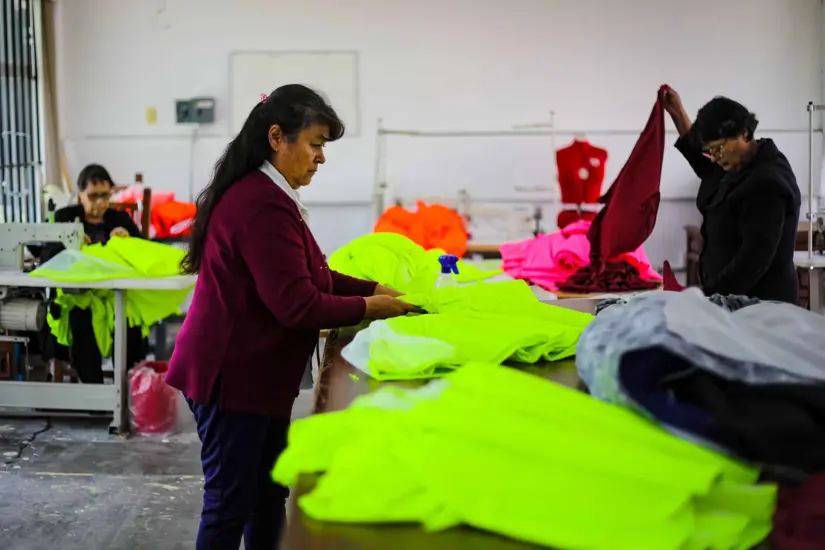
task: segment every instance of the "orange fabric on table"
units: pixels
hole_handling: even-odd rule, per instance
[[[384,212],[375,225],[374,232],[389,232],[404,235],[427,250],[435,248],[443,249],[448,253],[462,258],[467,250],[467,244],[469,237],[463,220],[459,214],[450,208],[437,204],[428,205],[418,200],[416,211],[410,211],[400,206],[392,206]]]
[[[151,222],[157,238],[183,237],[188,236],[191,231],[191,225],[196,213],[197,208],[195,203],[173,201],[169,201],[152,207],[151,214]]]

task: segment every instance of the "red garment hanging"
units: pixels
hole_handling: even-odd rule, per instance
[[[576,139],[573,143],[556,151],[556,158],[562,205],[568,205],[560,212],[557,219],[558,227],[561,229],[573,222],[581,220],[591,220],[595,218],[596,212],[569,208],[570,205],[595,205],[600,197],[608,154],[606,150],[591,144],[587,140]]]
[[[652,231],[656,220],[660,198],[660,188],[664,149],[664,97],[669,88],[666,84],[658,90],[657,99],[648,121],[627,161],[607,193],[599,200],[604,206],[594,220],[588,235],[591,245],[591,266],[597,270],[609,260],[623,253],[633,251],[643,244]]]

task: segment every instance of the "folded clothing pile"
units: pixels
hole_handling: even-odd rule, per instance
[[[441,266],[437,258],[446,252],[441,249],[426,250],[405,236],[394,233],[372,233],[357,238],[334,252],[328,260],[330,268],[340,273],[358,278],[374,281],[404,293],[422,292],[432,288],[441,272]],[[501,273],[500,269],[484,270],[459,260],[458,265],[458,274],[454,276],[458,284],[471,283],[491,278]]]
[[[523,279],[549,290],[555,290],[568,285],[581,284],[568,281],[579,272],[590,265],[591,249],[587,234],[591,226],[591,221],[578,221],[568,225],[558,232],[543,235],[524,241],[502,244],[500,248],[504,271],[516,279]],[[643,247],[639,246],[635,251],[618,256],[615,261],[632,266],[636,271],[634,280],[643,283],[650,281],[657,283],[663,279],[652,267]],[[619,285],[622,281],[617,275],[610,282],[615,281]],[[656,285],[645,284],[642,288],[652,288]]]
[[[638,415],[538,377],[502,366],[472,363],[415,391],[389,387],[357,399],[349,409],[305,418],[291,425],[288,446],[273,468],[273,480],[287,486],[293,485],[301,474],[324,473],[313,490],[299,498],[298,505],[311,518],[323,521],[358,523],[421,523],[427,531],[443,530],[464,524],[524,541],[560,549],[625,550],[748,549],[767,537],[775,502],[775,486],[757,484],[758,471],[673,436]]]
[[[610,292],[645,290],[658,288],[661,277],[652,280],[643,278],[635,267],[626,261],[616,261],[604,264],[598,269],[591,266],[584,267],[571,276],[568,280],[559,285],[559,290],[577,293]]]
[[[468,362],[479,361],[497,364],[507,361],[531,364],[541,361],[554,361],[574,355],[579,336],[594,316],[540,302],[524,281],[509,281],[460,287],[447,287],[401,297],[406,301],[422,307],[429,314],[411,315],[375,322],[357,334],[355,338],[342,352],[343,357],[362,371],[379,380],[417,379],[439,376]]]
[[[795,472],[801,476],[825,470],[825,328],[825,317],[792,305],[737,298],[706,298],[698,289],[692,288],[679,292],[648,293],[621,300],[602,310],[581,334],[576,353],[578,373],[595,397],[640,411],[681,436],[761,464],[776,472]]]

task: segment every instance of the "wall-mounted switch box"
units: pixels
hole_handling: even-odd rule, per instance
[[[176,100],[176,120],[178,124],[207,124],[214,123],[215,117],[215,98],[196,98],[185,100]]]

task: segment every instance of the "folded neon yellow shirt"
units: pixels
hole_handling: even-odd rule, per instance
[[[331,269],[347,275],[367,280],[374,281],[404,293],[416,292],[432,288],[440,274],[439,256],[446,253],[442,250],[434,249],[426,251],[420,246],[404,236],[392,233],[372,233],[357,238],[330,255],[328,262]],[[474,282],[486,279],[502,273],[502,269],[490,270],[483,270],[459,260],[458,264],[459,274],[454,277],[459,284]]]
[[[411,315],[373,323],[367,329],[360,331],[344,351],[345,358],[378,380],[395,380],[436,377],[467,362],[478,361],[499,364],[508,360],[530,364],[542,361],[555,361],[574,355],[577,343],[582,331],[593,319],[591,315],[540,302],[523,280],[456,287],[445,287],[414,295],[403,296],[402,299],[420,306],[431,313],[424,315]],[[354,353],[358,359],[349,357]]]
[[[299,498],[299,507],[315,520],[353,523],[418,522],[431,531],[466,524],[524,541],[563,549],[614,550],[746,549],[764,539],[770,531],[776,491],[773,485],[756,485],[758,472],[726,457],[673,436],[639,415],[545,380],[507,367],[472,363],[418,390],[387,388],[357,399],[349,409],[296,421],[289,431],[289,445],[272,470],[275,482],[292,486],[300,474],[324,473],[313,491]]]
[[[80,250],[65,250],[30,273],[31,276],[42,277],[65,283],[68,288],[73,283],[130,278],[158,278],[180,275],[180,264],[184,251],[168,245],[135,238],[115,238],[109,239],[106,245],[97,244],[85,246]],[[71,334],[69,324],[69,311],[75,307],[91,309],[93,326],[97,342],[103,357],[111,354],[114,304],[114,290],[96,289],[79,293],[66,293],[59,289],[54,303],[61,307],[61,316],[56,319],[49,313],[47,321],[58,342],[63,345],[71,345]],[[180,311],[180,306],[190,292],[190,287],[178,290],[129,290],[126,294],[126,314],[129,327],[141,326],[145,335],[152,324]]]

